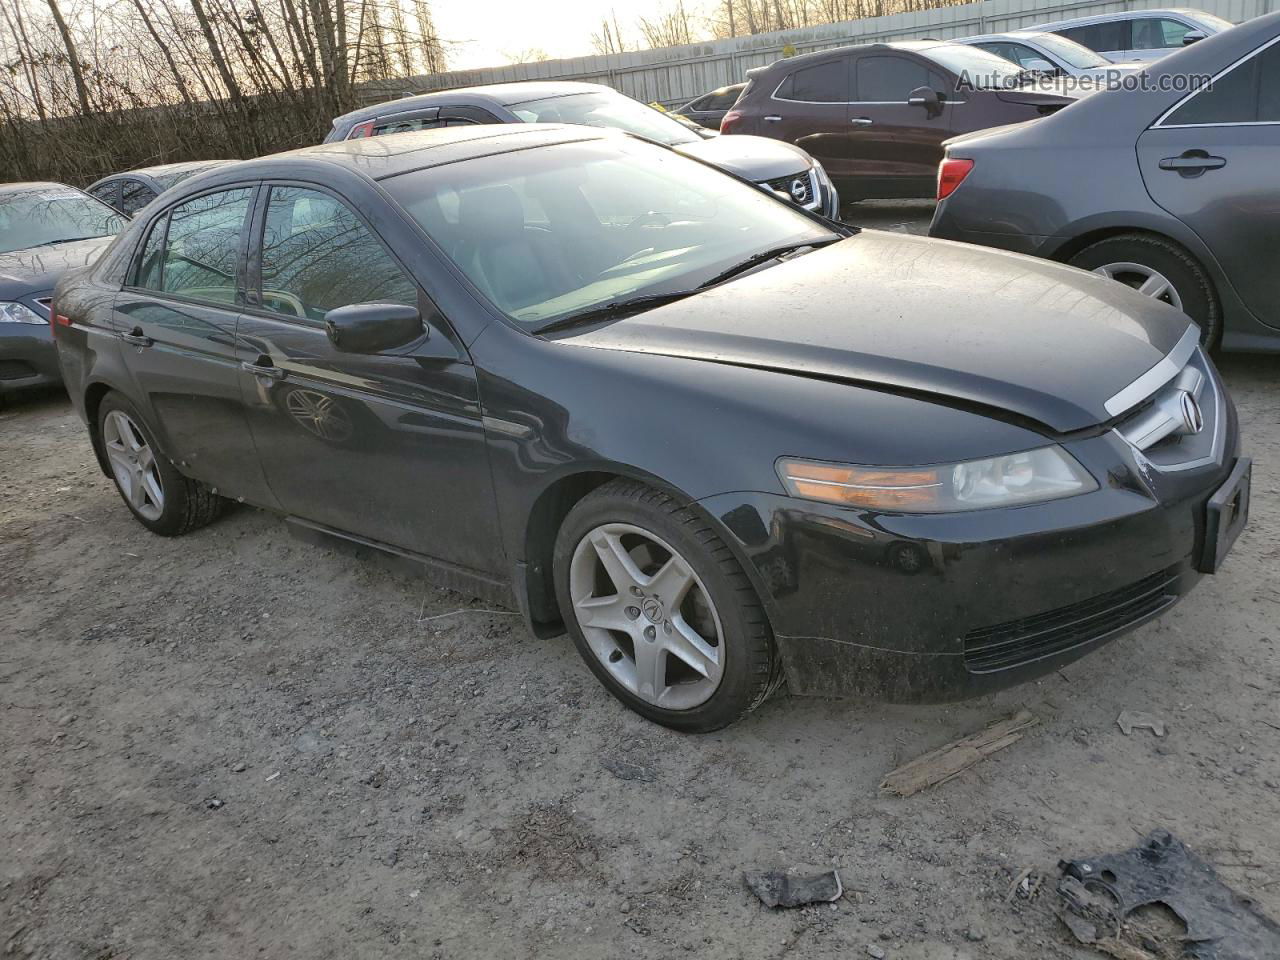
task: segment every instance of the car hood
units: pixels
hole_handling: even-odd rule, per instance
[[[703,161],[755,182],[770,180],[794,175],[808,170],[813,161],[805,151],[793,145],[769,138],[747,135],[731,135],[676,145],[674,149],[686,155]]]
[[[50,289],[65,271],[89,264],[111,243],[113,237],[102,237],[14,251],[0,255],[0,294],[10,297]]]
[[[854,237],[640,315],[566,338],[575,345],[673,356],[766,369],[934,398],[952,405],[1002,413],[1064,434],[1111,419],[1103,404],[1166,356],[1189,326],[1186,315],[1110,280],[1040,259],[908,235],[865,230]]]

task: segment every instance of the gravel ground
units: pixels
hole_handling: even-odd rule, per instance
[[[1048,911],[1048,896],[1008,900],[1007,889],[1024,870],[1052,877],[1057,860],[1128,847],[1154,826],[1169,827],[1272,915],[1280,917],[1280,661],[1280,590],[1276,590],[1280,433],[1276,359],[1233,357],[1222,361],[1256,462],[1252,522],[1223,570],[1165,618],[1042,681],[964,704],[923,708],[776,697],[741,724],[713,736],[685,737],[640,721],[595,684],[566,637],[540,643],[525,634],[517,618],[342,553],[294,540],[275,517],[245,508],[182,540],[157,539],[135,524],[93,462],[84,430],[62,397],[31,398],[0,413],[0,957],[64,958],[341,957],[868,957],[956,960],[1090,957]],[[877,784],[896,765],[1024,706],[1042,720],[1024,739],[953,781],[905,800],[882,796]],[[794,911],[766,910],[743,888],[742,871],[803,863],[838,866],[848,892],[839,904]],[[1123,708],[1155,713],[1169,725],[1166,737],[1121,733],[1114,720]],[[890,208],[880,226],[910,220]]]

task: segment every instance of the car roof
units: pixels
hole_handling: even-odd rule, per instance
[[[1038,30],[1018,30],[999,33],[987,34],[954,39],[947,42],[962,44],[971,44],[978,42],[1015,39],[1034,42],[1039,38],[1045,35],[1048,31]]]
[[[893,50],[905,50],[915,52],[923,52],[929,49],[954,44],[952,40],[925,39],[879,42],[864,44],[857,44],[828,48],[802,55],[781,59],[763,68],[759,68],[760,73],[782,67],[791,67],[812,62],[819,62],[834,55]],[[757,70],[748,70],[748,76],[756,74]]]
[[[403,132],[390,137],[361,138],[311,146],[238,163],[224,172],[216,170],[184,183],[210,183],[223,177],[241,179],[280,174],[280,168],[292,164],[313,170],[340,167],[378,181],[405,173],[482,157],[565,143],[598,140],[626,134],[604,128],[558,124],[483,124]]]
[[[115,176],[137,174],[159,176],[190,171],[196,171],[219,165],[235,162],[231,160],[218,159],[210,160],[182,161],[137,168],[112,175]]]
[[[335,117],[334,124],[360,121],[445,103],[458,103],[464,100],[473,104],[486,104],[508,106],[529,101],[585,93],[600,92],[617,93],[613,89],[602,84],[568,81],[528,81],[454,88],[378,103]]]
[[[1122,19],[1155,17],[1165,15],[1179,15],[1193,19],[1206,12],[1193,8],[1158,8],[1148,9],[1144,8],[1092,15],[1047,22],[1034,25],[1031,29],[1038,32],[1042,32],[1052,28],[1074,25],[1083,25],[1099,22],[1105,22]]]
[[[34,181],[30,182],[16,182],[0,184],[0,195],[8,193],[31,192],[42,190],[55,190],[81,192],[76,188],[64,183],[41,181]]]

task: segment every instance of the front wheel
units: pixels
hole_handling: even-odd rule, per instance
[[[1220,338],[1222,323],[1220,306],[1210,279],[1200,263],[1185,249],[1161,237],[1145,234],[1126,234],[1105,239],[1090,245],[1072,257],[1068,263],[1126,284],[1139,292],[1183,311],[1200,326],[1202,346],[1213,348]]]
[[[152,432],[135,406],[122,395],[113,391],[103,398],[98,414],[99,438],[114,481],[123,500],[138,521],[154,533],[166,536],[177,536],[206,525],[222,512],[227,502],[202,483],[182,476],[160,449]]]
[[[588,667],[619,700],[650,720],[684,732],[707,732],[728,725],[759,705],[781,680],[769,623],[759,598],[738,561],[712,528],[689,508],[664,493],[634,481],[615,480],[594,491],[572,509],[562,525],[555,547],[554,566],[557,595],[566,625]]]

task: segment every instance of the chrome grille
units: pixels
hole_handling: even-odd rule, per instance
[[[1197,346],[1183,367],[1116,426],[1116,432],[1140,454],[1141,458],[1158,470],[1167,471],[1183,470],[1216,461],[1222,456],[1224,440],[1224,397],[1217,379],[1203,351]]]
[[[807,172],[766,181],[763,184],[770,189],[782,195],[798,205],[807,209],[817,209],[821,201],[814,171]]]

